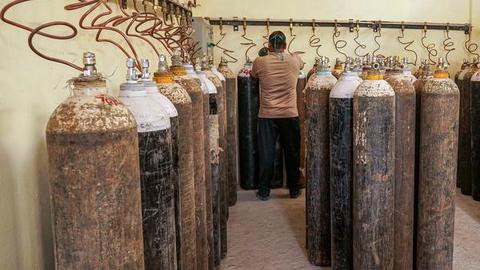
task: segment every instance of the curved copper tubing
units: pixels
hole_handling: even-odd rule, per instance
[[[316,36],[316,28],[315,21],[313,18],[312,23],[312,34],[309,39],[309,45],[310,47],[315,48],[315,52],[318,57],[320,57],[321,56],[319,52],[320,48],[323,45],[319,43],[321,42],[321,40],[320,38]]]
[[[338,53],[342,54],[346,59],[348,57],[347,54],[339,50],[345,48],[347,45],[347,41],[342,39],[337,39],[341,34],[341,33],[338,29],[336,21],[338,20],[335,20],[335,24],[334,29],[332,36],[332,39],[334,46]]]
[[[449,54],[456,49],[454,45],[453,39],[450,37],[449,32],[449,27],[447,23],[447,28],[445,32],[445,40],[442,42],[444,51],[446,51],[445,58],[446,63],[449,65],[450,65],[450,63],[448,59]]]
[[[35,35],[39,35],[53,39],[60,40],[66,40],[74,38],[78,33],[76,28],[71,24],[67,22],[60,21],[56,21],[43,24],[35,28],[31,28],[6,18],[5,15],[8,10],[14,6],[21,3],[26,2],[31,0],[16,0],[4,6],[0,12],[0,16],[2,21],[6,23],[27,31],[30,32],[28,39],[28,44],[31,50],[40,57],[45,59],[51,61],[69,66],[77,70],[81,71],[84,69],[81,67],[76,65],[71,62],[48,56],[38,51],[33,44],[33,38]],[[72,30],[72,34],[62,36],[50,34],[40,31],[49,27],[53,27],[54,26],[66,26]]]
[[[467,35],[467,39],[464,44],[467,51],[468,52],[473,55],[476,56],[476,59],[479,60],[480,56],[476,51],[478,48],[478,44],[476,43],[471,42],[471,30]]]
[[[430,64],[436,64],[436,61],[432,59],[432,57],[436,57],[438,55],[438,51],[435,48],[436,45],[433,43],[425,44],[425,41],[427,37],[427,33],[426,24],[425,24],[423,32],[423,36],[421,40],[421,42],[422,46],[426,49],[428,53],[428,57],[430,62]]]
[[[408,52],[410,52],[414,53],[415,57],[415,60],[409,64],[412,64],[416,66],[418,58],[418,56],[417,52],[408,48],[413,44],[415,40],[407,41],[402,41],[403,38],[405,38],[404,31],[405,29],[402,21],[401,33],[397,38],[398,42],[403,45],[404,45],[403,49]]]

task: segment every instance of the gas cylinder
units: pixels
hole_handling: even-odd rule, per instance
[[[480,201],[480,170],[477,168],[480,168],[480,72],[479,70],[472,76],[471,81],[471,127],[472,135],[471,139],[472,153],[472,196],[475,201]]]
[[[203,140],[193,142],[193,160],[195,203],[195,211],[196,221],[207,225],[207,232],[211,232],[209,228],[212,228],[211,217],[212,209],[207,207],[212,205],[206,202],[211,196],[211,186],[209,181],[205,181],[205,174],[204,169],[206,165],[204,159],[205,157],[204,150],[205,152]],[[175,82],[181,85],[186,90],[192,101],[192,132],[189,136],[196,138],[203,138],[204,134],[203,129],[203,95],[200,81],[187,76],[186,70],[183,66],[182,58],[180,52],[176,51],[172,57],[170,71],[174,76]],[[185,242],[186,245],[190,246],[192,245]],[[188,264],[193,266],[193,263]]]
[[[220,82],[220,87],[217,87],[218,94],[217,97],[219,124],[219,133],[220,159],[219,167],[220,165],[220,188],[221,222],[220,235],[221,239],[220,243],[221,249],[221,256],[222,260],[226,256],[227,250],[227,227],[229,199],[228,197],[229,191],[228,168],[228,149],[229,147],[227,141],[228,128],[227,123],[227,99],[226,78],[217,69],[213,62],[213,57],[209,55],[208,60],[209,68],[212,74],[207,71],[207,77],[214,76],[215,78],[211,79],[214,84],[218,83],[218,79]]]
[[[93,53],[83,54],[84,70],[81,76],[71,79],[72,95],[59,105],[51,115],[46,128],[46,133],[54,239],[55,269],[144,269],[141,202],[140,179],[137,128],[134,116],[119,100],[107,94],[106,81],[95,68],[96,60]]]
[[[238,119],[239,141],[239,172],[240,186],[244,189],[250,190],[258,188],[258,161],[257,138],[257,118],[259,110],[259,84],[257,79],[251,77],[250,74],[252,67],[252,62],[247,61],[244,66],[240,71],[237,77],[238,87]]]
[[[421,129],[420,131],[421,96],[421,92],[423,91],[425,84],[428,80],[433,78],[433,74],[431,71],[430,66],[426,60],[423,60],[420,68],[422,72],[417,79],[414,84],[416,99],[416,107],[415,111],[416,113],[415,136],[415,153],[414,184],[414,218],[413,251],[413,263],[415,267],[416,257],[417,230],[418,224],[417,225],[418,216],[418,198],[419,182],[420,160],[420,137]]]
[[[342,74],[344,70],[343,66],[343,62],[338,58],[336,58],[336,62],[333,69],[332,74],[335,78],[339,79]]]
[[[297,98],[297,107],[299,116],[300,126],[300,179],[302,187],[304,188],[306,184],[305,179],[305,165],[306,161],[305,146],[305,110],[304,95],[304,91],[307,81],[307,77],[303,71],[300,71],[298,77],[296,90]]]
[[[453,255],[455,197],[455,184],[457,153],[457,143],[459,124],[459,89],[451,79],[441,58],[433,78],[427,81],[421,93],[420,150],[420,168],[418,214],[416,269],[452,269]]]
[[[427,65],[428,61],[429,60],[423,59],[420,60],[420,65],[418,69],[415,71],[413,75],[414,75],[417,79],[421,77],[424,72],[424,67]]]
[[[149,71],[150,63],[148,59],[143,59],[142,64],[143,68],[141,77],[139,82],[143,84],[148,96],[156,102],[166,113],[170,120],[172,163],[172,169],[170,175],[174,189],[174,205],[180,205],[180,200],[178,170],[178,113],[173,103],[166,97],[159,93],[157,85],[150,77],[151,75]],[[193,259],[193,266],[196,262],[196,249],[194,243],[196,243],[195,230],[196,226],[194,209],[189,211],[185,209],[182,211],[190,217],[185,220],[193,221],[186,224],[181,224],[181,211],[180,207],[175,207],[176,240],[177,262],[177,269],[190,269],[183,265],[191,265]],[[194,208],[194,204],[185,207]],[[189,202],[194,203],[191,199]],[[188,245],[185,243],[191,243]]]
[[[459,81],[462,85],[460,95],[460,114],[459,133],[458,170],[458,175],[460,183],[461,193],[467,195],[472,195],[472,183],[471,150],[471,116],[471,85],[470,79],[477,70],[476,63],[472,62],[459,77]]]
[[[408,61],[402,60],[401,64],[397,62],[397,66],[393,68],[387,81],[393,89],[395,93],[395,172],[394,189],[395,207],[394,216],[395,232],[394,241],[395,245],[394,250],[394,269],[413,269],[413,243],[414,199],[414,189],[415,183],[414,179],[415,157],[415,134],[416,116],[415,112],[416,106],[416,100],[415,89],[412,82],[412,76],[405,75],[405,70],[408,70]]]
[[[212,214],[211,219],[214,225],[215,226],[219,227],[220,215],[217,208],[214,208],[214,201],[218,204],[218,190],[216,193],[214,189],[215,188],[214,183],[212,176],[212,166],[211,151],[217,152],[218,144],[210,145],[210,118],[210,93],[216,92],[216,89],[212,82],[208,79],[204,73],[201,68],[201,60],[197,57],[195,64],[195,70],[198,75],[203,86],[203,100],[204,122],[204,136],[205,158],[205,178],[209,183],[211,187],[211,193],[210,197],[206,201],[208,209],[212,209]],[[214,164],[215,168],[217,165],[215,162]]]
[[[223,57],[217,70],[226,78],[226,94],[227,126],[227,141],[228,147],[227,151],[228,173],[228,205],[231,206],[235,205],[237,200],[238,170],[238,140],[237,133],[238,135],[237,122],[237,82],[236,77],[232,70],[228,67],[228,63]]]
[[[353,144],[354,175],[353,186],[353,264],[356,269],[393,269],[394,261],[394,196],[395,142],[395,94],[391,86],[385,81],[379,71],[379,64],[374,62],[365,81],[361,83],[354,93],[353,110],[354,133]]]
[[[346,61],[345,71],[333,88],[330,93],[329,102],[330,156],[330,199],[332,239],[331,243],[332,269],[353,269],[352,258],[353,254],[352,249],[352,193],[353,171],[352,147],[353,133],[353,94],[355,90],[362,81],[353,70],[353,62]]]
[[[134,59],[130,58],[127,61],[127,82],[120,85],[119,100],[127,106],[134,116],[137,123],[140,167],[140,176],[142,200],[144,251],[145,269],[177,269],[174,192],[174,184],[171,177],[172,165],[170,122],[168,115],[147,93],[144,84],[138,82]]]
[[[209,128],[210,162],[211,174],[212,196],[212,236],[211,241],[209,238],[209,246],[212,253],[208,256],[212,256],[213,260],[215,266],[219,264],[221,259],[221,234],[221,216],[222,212],[221,203],[221,188],[220,183],[221,179],[220,170],[220,153],[221,149],[219,143],[220,132],[218,110],[218,86],[221,87],[221,83],[217,82],[216,86],[212,80],[214,76],[210,71],[208,60],[204,57],[201,61],[201,73],[198,75],[209,81],[209,99],[210,108],[209,117]]]
[[[456,185],[459,189],[461,186],[461,178],[463,177],[460,175],[465,173],[461,172],[462,162],[464,162],[459,159],[464,155],[463,149],[466,144],[466,138],[462,136],[465,115],[464,117],[464,109],[462,97],[464,92],[463,89],[463,79],[465,74],[468,70],[469,64],[468,60],[464,60],[464,62],[461,67],[461,70],[457,73],[456,73],[454,77],[454,81],[459,89],[460,97],[459,123],[459,127],[458,150],[458,163],[457,178]]]
[[[372,62],[370,56],[371,55],[367,55],[363,57],[362,62],[362,72],[360,76],[363,80],[367,80],[366,79],[368,75],[368,74],[372,67]],[[374,60],[373,62],[375,62]]]
[[[309,81],[311,77],[316,75],[317,71],[317,68],[320,62],[320,58],[318,57],[316,57],[315,60],[313,67],[311,68],[307,74],[307,82]]]
[[[307,137],[306,150],[307,159],[306,168],[306,178],[307,182],[306,189],[307,227],[307,232],[309,259],[312,264],[322,266],[327,266],[331,264],[330,237],[330,201],[329,158],[329,109],[328,105],[330,92],[337,80],[330,72],[327,57],[321,57],[316,76],[311,78],[307,84],[305,92],[306,114],[306,139]]]
[[[178,180],[179,186],[178,197],[175,201],[180,203],[176,205],[180,210],[180,216],[176,228],[181,230],[181,235],[182,251],[184,242],[189,239],[192,239],[191,224],[195,224],[196,250],[196,257],[197,269],[207,269],[208,262],[206,262],[206,230],[205,223],[200,219],[196,219],[195,195],[193,159],[193,138],[189,136],[192,132],[192,101],[186,90],[180,85],[175,82],[173,75],[169,70],[166,57],[160,54],[158,66],[158,71],[154,73],[154,80],[157,84],[158,89],[161,94],[165,96],[174,104],[178,114],[178,127],[176,136],[178,147]],[[184,264],[182,266],[190,267]],[[185,223],[187,227],[183,227]]]

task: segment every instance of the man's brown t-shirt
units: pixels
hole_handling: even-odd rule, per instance
[[[258,117],[263,118],[283,118],[298,117],[296,88],[298,75],[303,64],[303,62],[297,54],[291,55],[287,53],[272,53],[263,57],[259,57],[254,61],[251,73],[251,76],[259,78],[261,91],[260,94],[260,108]]]

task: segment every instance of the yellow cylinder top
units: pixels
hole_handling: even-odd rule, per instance
[[[173,75],[178,76],[184,76],[188,73],[186,73],[186,69],[182,66],[171,66],[170,69],[171,73],[173,73]]]
[[[383,75],[380,73],[373,73],[369,72],[366,78],[366,80],[383,80]]]
[[[449,78],[449,73],[447,71],[443,70],[436,70],[434,74],[434,78],[440,78],[438,79],[445,78]]]
[[[176,82],[174,80],[173,74],[169,71],[165,71],[167,72],[155,72],[153,78],[156,83],[172,83]]]

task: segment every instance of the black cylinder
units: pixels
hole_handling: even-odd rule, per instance
[[[239,146],[239,172],[240,186],[244,189],[250,190],[258,188],[258,161],[257,138],[257,118],[259,110],[259,84],[257,79],[250,77],[250,75],[243,72],[238,76],[238,116]]]
[[[471,139],[472,151],[472,196],[475,201],[480,201],[480,170],[477,168],[480,168],[480,73],[476,72],[472,77],[471,82],[471,127],[472,135]]]
[[[331,92],[329,101],[330,157],[330,196],[332,247],[331,245],[332,257],[332,269],[353,269],[352,259],[353,255],[352,244],[352,204],[353,158],[352,146],[353,138],[353,93],[360,83],[360,78],[351,72],[347,72],[337,83]]]
[[[380,75],[370,75],[357,89],[354,94],[353,116],[354,120],[354,139],[353,148],[354,170],[353,193],[353,264],[357,270],[388,269],[393,269],[394,261],[394,196],[395,142],[395,95],[390,85],[382,79]]]

